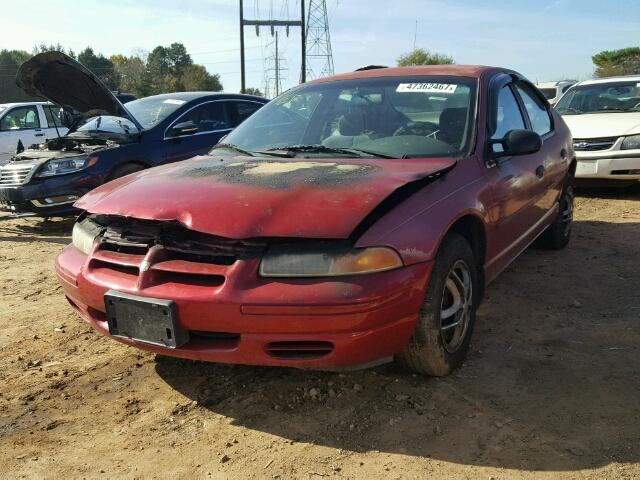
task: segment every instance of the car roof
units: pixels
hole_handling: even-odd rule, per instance
[[[541,82],[537,82],[535,83],[536,87],[541,88],[552,88],[567,85],[565,84],[577,83],[577,80],[558,80],[560,81]]]
[[[640,83],[640,75],[627,75],[625,76],[616,76],[587,80],[580,82],[579,81],[579,85],[585,85],[606,83],[635,81]]]
[[[268,101],[268,100],[258,96],[241,94],[220,92],[198,91],[190,91],[188,92],[175,92],[155,95],[142,98],[173,99],[178,99],[187,102],[205,97],[215,97],[232,98],[252,100]]]
[[[422,75],[447,76],[455,76],[475,78],[481,77],[485,72],[494,71],[511,71],[490,66],[474,65],[454,65],[430,65],[403,67],[375,68],[345,73],[329,77],[325,77],[311,81],[310,83],[316,83],[363,78],[389,77],[398,76],[418,76]]]
[[[35,102],[20,102],[2,103],[1,102],[0,107],[10,108],[11,107],[20,106],[41,105],[54,105],[50,102],[44,101],[39,101]]]

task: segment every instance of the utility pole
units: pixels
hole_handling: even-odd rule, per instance
[[[327,11],[326,0],[309,0],[308,20],[306,27],[306,37],[307,77],[312,78],[330,76],[334,74],[334,67]]]
[[[273,36],[275,28],[283,26],[287,28],[287,35],[289,27],[300,27],[301,31],[301,82],[306,82],[306,45],[305,22],[305,0],[300,1],[301,11],[300,20],[279,20],[275,19],[261,20],[249,20],[244,18],[243,0],[239,0],[240,16],[240,48],[241,52],[240,56],[241,62],[241,93],[245,92],[246,85],[245,68],[244,26],[256,26],[256,34],[261,26],[266,26],[270,27]]]
[[[276,30],[275,35],[275,96],[277,97],[280,92],[280,70],[278,50],[278,33]]]

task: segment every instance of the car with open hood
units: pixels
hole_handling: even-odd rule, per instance
[[[556,108],[571,130],[573,137],[573,145],[578,161],[575,180],[586,186],[591,185],[625,186],[637,184],[640,180],[640,75],[631,76],[611,77],[585,81],[573,86],[557,103]]]
[[[324,368],[363,367],[395,359],[413,371],[443,376],[461,364],[469,346],[476,311],[486,286],[535,239],[549,248],[563,249],[570,239],[573,207],[572,179],[575,163],[569,130],[535,87],[517,72],[498,68],[471,66],[428,66],[366,70],[318,80],[292,88],[263,107],[204,156],[135,173],[95,189],[75,204],[82,212],[73,230],[73,242],[58,255],[55,269],[70,305],[96,330],[121,342],[165,355],[218,362]]]
[[[185,92],[162,94],[130,101],[123,105],[113,92],[109,91],[91,71],[61,52],[47,52],[35,56],[20,67],[16,77],[17,84],[28,94],[45,98],[62,107],[62,120],[68,132],[54,136],[15,155],[11,161],[0,168],[0,207],[16,214],[48,216],[78,214],[72,204],[85,193],[106,182],[149,167],[186,159],[209,150],[218,140],[268,101],[256,96],[207,92]]]

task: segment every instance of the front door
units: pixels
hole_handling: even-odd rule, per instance
[[[189,121],[195,123],[198,129],[195,133],[174,137],[168,136],[171,129],[171,125],[168,129],[164,140],[166,156],[166,162],[173,162],[187,159],[197,155],[206,154],[221,138],[232,130],[231,120],[224,101],[217,100],[207,102],[197,106],[186,112],[174,121],[172,125]]]
[[[545,185],[540,176],[542,162],[540,153],[500,158],[489,167],[487,172],[494,200],[491,214],[494,222],[495,251],[487,252],[492,264],[487,266],[493,271],[500,271],[531,242],[539,230],[537,226],[545,213],[540,207],[541,200],[545,193]],[[490,139],[502,139],[507,132],[517,129],[526,129],[529,125],[518,97],[513,82],[500,87],[495,105],[488,108],[495,108],[496,128]]]
[[[0,119],[0,164],[6,163],[15,153],[19,140],[26,148],[35,143],[41,143],[44,139],[45,133],[41,126],[39,113],[36,105],[29,105],[10,108]]]

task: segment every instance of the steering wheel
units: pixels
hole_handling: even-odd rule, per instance
[[[439,127],[434,124],[426,122],[412,122],[399,127],[393,134],[393,136],[410,135],[431,137],[435,138],[435,136],[439,131]]]

